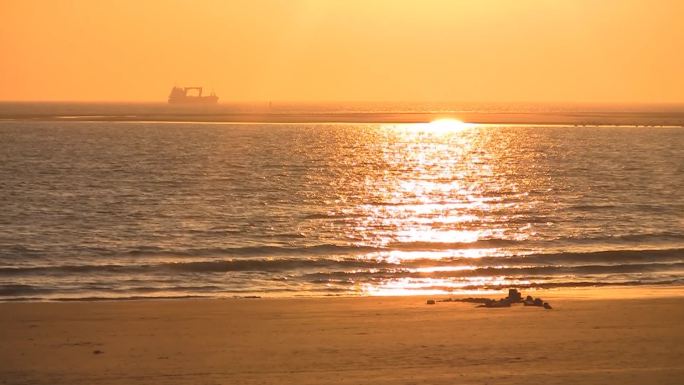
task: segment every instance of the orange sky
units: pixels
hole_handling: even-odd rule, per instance
[[[684,102],[684,0],[566,0],[529,1],[521,0],[441,1],[361,0],[203,1],[155,0],[0,0],[0,100],[165,101],[171,85],[201,85],[215,89],[223,102],[262,101],[422,101],[645,102]]]

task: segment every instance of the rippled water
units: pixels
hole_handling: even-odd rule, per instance
[[[614,284],[618,285],[684,283],[684,128],[345,124],[224,124],[0,121],[0,299],[118,297],[429,293],[510,287],[555,287]]]

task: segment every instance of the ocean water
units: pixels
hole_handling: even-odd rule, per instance
[[[9,120],[0,122],[0,300],[108,298],[422,294],[495,290],[509,287],[536,288],[684,283],[684,128],[673,127],[414,124],[267,124],[128,122],[88,122]]]

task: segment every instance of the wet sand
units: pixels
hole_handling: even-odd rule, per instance
[[[474,308],[474,304],[454,302],[426,305],[426,297],[295,298],[280,299],[168,300],[102,302],[0,303],[0,384],[437,384],[684,384],[684,288],[591,289],[529,293],[552,302],[553,310],[520,306],[498,309]]]

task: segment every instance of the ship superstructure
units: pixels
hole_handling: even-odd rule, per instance
[[[203,96],[203,87],[173,87],[169,96],[168,101],[171,104],[213,104],[217,103],[218,99],[214,92],[207,96]]]

